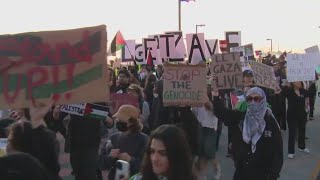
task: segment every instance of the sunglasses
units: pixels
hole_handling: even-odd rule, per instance
[[[246,96],[246,101],[249,102],[253,102],[251,101],[258,102],[259,104],[259,101],[260,103],[262,98],[258,96],[253,96],[255,97],[249,96],[247,98]]]

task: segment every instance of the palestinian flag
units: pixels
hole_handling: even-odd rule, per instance
[[[151,51],[149,48],[147,56],[146,63],[151,69],[153,71],[155,71],[153,60],[152,53],[151,55]]]
[[[219,40],[220,50],[222,53],[227,53],[228,52],[228,48],[227,50],[228,46],[228,41],[226,40]]]
[[[96,104],[87,103],[84,111],[84,116],[92,119],[103,120],[105,120],[107,117],[109,113],[109,108],[106,106],[104,106]]]
[[[118,31],[111,43],[110,47],[109,52],[110,53],[113,55],[115,55],[116,51],[123,49],[126,44],[126,43],[120,31]]]

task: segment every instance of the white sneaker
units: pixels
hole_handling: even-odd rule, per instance
[[[288,154],[288,158],[291,159],[295,158],[294,157],[294,154]]]
[[[306,153],[310,153],[310,152],[307,148],[303,149],[298,148],[299,151]]]

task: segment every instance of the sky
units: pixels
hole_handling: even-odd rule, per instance
[[[197,24],[205,24],[205,27],[198,27],[198,32],[205,33],[205,39],[224,39],[224,31],[242,31],[242,44],[246,44],[253,43],[255,50],[261,49],[265,51],[269,51],[270,45],[270,41],[265,40],[269,38],[273,39],[273,50],[276,51],[291,50],[295,52],[302,52],[306,48],[320,43],[320,0],[204,0],[196,0],[196,2],[182,2],[181,6],[182,18],[182,30],[184,34],[189,33],[195,33]],[[125,39],[135,39],[139,42],[143,38],[149,35],[178,30],[178,0],[53,0],[1,0],[0,22],[1,22],[0,34],[10,34],[34,31],[68,29],[99,25],[103,24],[107,25],[108,39],[111,41],[117,31],[121,31]]]

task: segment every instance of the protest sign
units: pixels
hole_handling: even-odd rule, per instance
[[[315,68],[319,63],[320,58],[320,54],[318,53],[312,53],[310,54],[288,54],[287,57],[287,78],[288,82],[305,81],[311,81],[315,80]]]
[[[136,44],[135,47],[135,60],[137,64],[146,64],[145,58],[145,54],[143,45],[141,44]]]
[[[241,46],[241,31],[229,31],[225,32],[225,38],[228,43],[227,46],[227,52],[230,52],[230,48],[234,47],[238,47]]]
[[[187,34],[186,36],[187,46],[188,58],[188,62],[192,64],[198,64],[206,61],[205,54],[205,46],[204,33],[200,33],[196,34]]]
[[[219,52],[219,50],[218,39],[206,39],[205,42],[205,47],[206,45],[205,52],[205,57],[206,59],[210,59],[212,55],[220,53]]]
[[[175,49],[174,58],[170,58],[169,61],[172,62],[179,62],[184,61],[184,59],[186,56],[186,50],[183,38],[183,34],[182,31],[173,31],[171,32],[165,32],[165,34],[167,34],[174,35],[175,41]]]
[[[110,99],[112,108],[112,114],[115,114],[122,105],[126,105],[127,104],[132,105],[138,108],[139,109],[138,97],[131,95],[127,93],[113,93],[110,95]]]
[[[164,106],[200,106],[204,104],[208,99],[207,95],[206,80],[206,73],[205,66],[201,65],[191,65],[181,64],[177,65],[169,64],[164,64],[164,72],[163,76],[164,78],[163,83],[163,100]]]
[[[256,85],[259,86],[271,89],[278,91],[280,89],[279,84],[279,83],[276,78],[275,75],[273,68],[273,67],[267,65],[259,62],[251,61],[250,62],[250,63],[253,73],[254,80]]]
[[[307,54],[310,53],[320,53],[319,47],[316,45],[305,49],[305,51]],[[320,73],[320,59],[318,59],[318,63],[316,65],[316,72],[319,73]]]
[[[135,40],[125,40],[125,42],[126,42],[124,47],[121,51],[121,58],[122,62],[129,62],[134,61],[135,57],[135,47],[136,45]]]
[[[218,89],[229,89],[238,88],[242,87],[242,70],[240,60],[240,54],[238,53],[229,53],[227,54],[217,54],[212,56],[211,59],[212,59],[211,66],[211,73],[215,74],[217,78],[216,82],[215,80],[215,85],[216,85]]]
[[[34,32],[11,35],[4,35],[0,36],[0,56],[2,65],[0,71],[1,75],[0,82],[0,108],[18,108],[29,107],[38,101],[49,101],[51,99],[57,104],[70,104],[82,102],[93,102],[105,100],[109,97],[109,89],[107,86],[108,79],[106,62],[106,26],[103,25],[99,26],[70,30],[54,31]]]
[[[159,41],[160,57],[163,58],[167,59],[169,58],[174,59],[175,57],[175,36],[172,34],[162,34],[164,35],[159,35]]]

